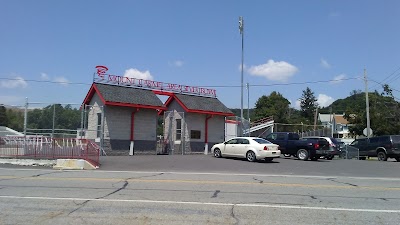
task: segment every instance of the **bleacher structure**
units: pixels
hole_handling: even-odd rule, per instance
[[[274,121],[272,115],[271,117],[267,117],[250,123],[246,120],[244,120],[242,124],[240,120],[241,119],[232,119],[230,118],[225,121],[225,140],[227,140],[234,137],[241,136],[251,136],[256,137],[261,136],[265,136],[274,130]]]

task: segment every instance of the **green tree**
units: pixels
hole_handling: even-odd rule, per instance
[[[303,93],[300,99],[300,105],[302,116],[306,118],[310,124],[314,122],[314,115],[315,111],[318,106],[317,100],[314,94],[308,86],[305,91],[304,89],[303,92]]]
[[[8,127],[17,131],[23,131],[24,117],[24,113],[22,110],[18,109],[7,109],[7,115],[8,123],[7,127]]]
[[[287,122],[287,120],[289,109],[290,102],[285,98],[278,92],[273,91],[269,96],[264,96],[266,95],[261,96],[257,101],[255,107],[254,120],[256,120],[264,118],[269,116],[273,116],[275,122],[282,123]]]
[[[373,131],[373,134],[379,136],[379,135],[396,134],[400,134],[400,106],[399,102],[395,101],[394,97],[390,93],[391,88],[387,85],[383,93],[379,94],[377,91],[368,93],[369,97],[369,102],[370,108],[369,112],[370,116],[370,126]],[[365,93],[358,93],[343,100],[346,102],[347,108],[345,113],[345,117],[352,125],[349,129],[352,134],[357,135],[363,135],[363,130],[367,127],[366,122],[366,116]]]
[[[4,106],[0,106],[0,126],[8,126],[8,119],[6,111],[6,108]]]

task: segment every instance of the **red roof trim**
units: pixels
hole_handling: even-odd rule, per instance
[[[168,107],[168,106],[172,101],[174,98],[182,108],[187,112],[189,112],[189,109],[177,98],[175,94],[172,94],[167,100],[164,105],[166,106],[164,107]]]
[[[105,102],[105,105],[110,106],[119,106],[126,107],[137,108],[154,109],[165,110],[168,108],[161,106],[154,106],[146,105],[134,104],[126,103],[112,102],[109,101]]]
[[[105,101],[103,97],[100,93],[98,89],[95,84],[96,83],[93,83],[83,102],[83,104],[89,104],[94,95],[94,93],[97,93],[103,103],[104,105],[105,103]]]
[[[174,94],[175,93],[169,92],[168,92],[161,90],[153,90],[153,93],[158,95],[173,96]]]
[[[175,94],[174,94],[170,96],[165,103],[165,107],[169,107],[168,106],[172,101],[174,98],[182,108],[187,112],[192,113],[207,114],[212,115],[229,116],[234,116],[234,114],[232,113],[216,112],[212,111],[198,110],[193,110],[188,108],[177,98]],[[160,112],[159,114],[161,114]]]
[[[90,102],[91,98],[92,98],[95,91],[93,87],[94,85],[94,83],[93,83],[90,88],[83,102],[83,104],[88,104],[86,103]]]
[[[173,95],[174,98],[183,109],[187,112],[189,112],[189,109],[175,96],[177,95]]]
[[[104,98],[103,97],[95,84],[94,83],[94,88],[96,91],[96,92],[103,103],[104,104],[106,104],[106,102]]]
[[[167,107],[174,98],[173,94],[172,96],[169,96],[169,97],[164,104],[166,107]]]

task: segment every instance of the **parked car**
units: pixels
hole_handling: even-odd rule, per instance
[[[329,151],[329,143],[325,140],[321,139],[316,140],[312,139],[308,140],[300,140],[298,133],[288,132],[274,132],[267,135],[266,139],[271,142],[278,145],[282,153],[286,156],[294,156],[300,159],[305,161],[309,159],[314,160],[318,160],[322,156],[328,155]]]
[[[216,144],[211,148],[211,150],[216,158],[225,157],[233,157],[246,158],[248,161],[253,162],[257,160],[264,159],[267,161],[271,161],[276,158],[280,157],[281,152],[278,148],[279,146],[268,141],[264,139],[256,137],[236,137],[226,141],[222,143]]]
[[[314,140],[322,140],[320,139],[326,140],[329,144],[329,149],[328,154],[323,157],[326,159],[331,160],[333,159],[335,155],[339,155],[340,153],[339,145],[338,141],[334,138],[330,137],[325,137],[312,136],[308,137],[304,137],[301,139],[309,140],[313,139]]]
[[[400,135],[386,135],[382,136],[367,138],[357,139],[350,144],[351,148],[352,147],[358,148],[359,152],[359,158],[364,159],[367,157],[378,157],[378,161],[387,161],[388,158],[394,158],[398,161],[400,161]]]

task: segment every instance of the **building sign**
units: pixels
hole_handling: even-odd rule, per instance
[[[216,97],[216,89],[211,89],[199,87],[168,83],[160,82],[151,80],[147,80],[135,78],[119,76],[117,75],[107,74],[108,68],[105,66],[100,65],[96,67],[96,72],[94,78],[94,82],[111,84],[123,86],[128,86],[137,87],[155,90],[160,90],[168,92],[182,93],[189,94],[206,96],[211,97]]]

